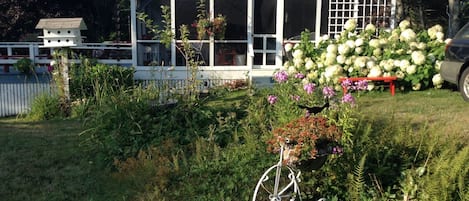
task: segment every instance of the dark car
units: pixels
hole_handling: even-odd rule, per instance
[[[460,92],[465,101],[469,101],[469,22],[461,29],[458,32],[451,41],[447,44],[445,52],[445,59],[442,63],[440,71],[442,78],[448,82],[452,83],[457,85]]]

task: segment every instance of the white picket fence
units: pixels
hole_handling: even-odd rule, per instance
[[[20,114],[28,112],[34,99],[39,95],[45,93],[51,94],[51,88],[49,82],[28,80],[23,82],[16,82],[9,80],[8,81],[0,79],[0,117],[14,116]]]

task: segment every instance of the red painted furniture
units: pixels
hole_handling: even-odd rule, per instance
[[[396,76],[390,76],[386,77],[348,77],[350,78],[345,77],[339,78],[340,83],[344,82],[343,81],[348,79],[349,80],[353,82],[364,80],[371,81],[382,81],[388,83],[389,83],[390,92],[393,97],[395,93],[395,85],[394,81],[398,80]],[[343,90],[344,96],[347,92],[347,88],[343,86]]]

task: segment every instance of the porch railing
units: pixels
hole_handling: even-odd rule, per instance
[[[44,67],[50,64],[52,57],[53,48],[47,48],[42,46],[42,43],[34,42],[0,42],[0,65],[3,69],[0,69],[0,74],[14,72],[13,66],[19,59],[26,58],[31,59],[36,67]],[[112,65],[130,66],[132,65],[131,44],[127,43],[85,43],[79,47],[71,47],[75,56],[73,62],[80,62],[79,56],[83,56],[87,58],[94,58],[100,63]]]

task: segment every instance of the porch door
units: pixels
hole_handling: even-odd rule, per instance
[[[251,49],[253,57],[253,69],[274,69],[279,67],[282,65],[283,35],[283,4],[284,0],[253,0],[253,20],[252,49]]]

